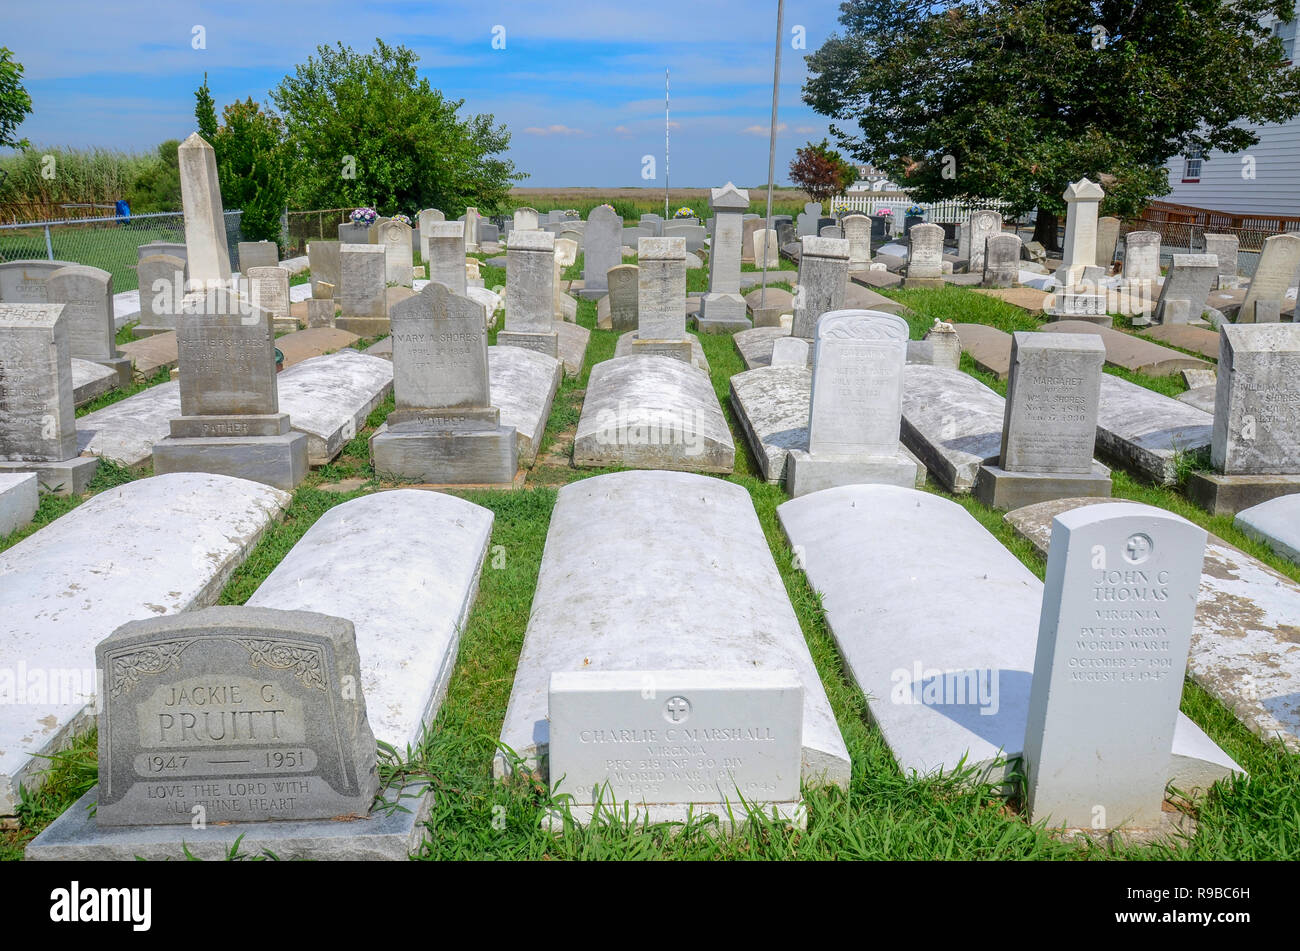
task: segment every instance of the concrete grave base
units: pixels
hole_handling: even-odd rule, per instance
[[[1267,501],[1238,512],[1234,520],[1235,526],[1247,535],[1268,544],[1276,554],[1293,562],[1300,563],[1300,494]]]
[[[1049,309],[1044,312],[1050,329],[1050,324],[1068,320],[1073,321],[1081,321],[1107,328],[1113,327],[1113,317],[1107,313],[1095,314],[1082,312],[1078,313]]]
[[[1057,499],[1082,497],[1109,498],[1113,492],[1109,469],[1094,461],[1092,472],[1087,474],[1010,472],[994,464],[983,464],[977,473],[972,494],[984,504],[997,510],[1006,511],[1045,501]]]
[[[1254,474],[1226,475],[1209,472],[1193,472],[1187,481],[1186,494],[1191,501],[1214,515],[1234,515],[1238,512],[1275,498],[1300,493],[1300,474]]]
[[[662,803],[634,804],[629,802],[619,805],[570,805],[566,817],[583,828],[592,825],[617,825],[622,828],[661,824],[681,825],[683,831],[688,822],[697,828],[703,825],[715,828],[724,834],[731,835],[744,831],[751,821],[751,815],[745,808],[736,805],[695,803],[687,804]],[[765,802],[753,805],[753,811],[795,829],[807,830],[807,808],[803,800],[791,802]],[[563,834],[565,827],[566,813],[551,811],[542,818],[541,827],[555,834]]]
[[[39,504],[38,477],[33,473],[0,473],[0,539],[31,523]]]
[[[924,470],[913,456],[901,448],[893,457],[821,457],[812,455],[802,448],[789,450],[786,486],[790,495],[795,498],[825,489],[843,485],[862,484],[883,484],[911,488],[916,486],[919,474],[924,479]]]
[[[709,293],[703,297],[700,310],[696,320],[697,330],[702,333],[725,333],[750,329],[751,325],[746,316],[746,300],[738,293]]]
[[[770,366],[773,348],[777,339],[791,335],[790,327],[781,325],[756,326],[752,329],[736,334],[733,339],[747,370]]]
[[[559,336],[557,332],[535,332],[502,330],[498,334],[496,340],[496,346],[510,346],[537,352],[555,358],[559,358]]]
[[[303,433],[291,432],[282,435],[245,437],[168,437],[153,445],[153,461],[155,474],[198,472],[236,477],[286,490],[292,490],[306,477],[308,470],[308,437]]]
[[[95,398],[120,386],[118,375],[113,369],[106,367],[97,362],[72,357],[71,364],[74,405],[79,408]],[[128,382],[130,369],[128,360]]]
[[[99,827],[91,811],[97,800],[98,786],[94,787],[27,845],[25,859],[39,861],[86,861],[185,860],[188,854],[210,862],[225,859],[238,842],[238,854],[252,858],[270,853],[280,860],[405,861],[419,846],[434,797],[432,788],[414,783],[399,791],[389,790],[369,816],[343,821],[337,819],[232,823],[214,823],[203,829],[174,825]]]
[[[131,358],[125,354],[117,357],[100,359],[92,361],[113,371],[117,378],[116,385],[120,388],[127,388],[131,385],[133,366]]]
[[[649,340],[641,341],[638,336],[638,331],[631,331],[620,336],[616,343],[615,357],[634,356],[664,356],[690,363],[706,373],[710,372],[710,366],[698,338],[689,333],[682,341]]]
[[[370,446],[373,467],[380,478],[412,482],[447,485],[512,485],[519,470],[517,435],[514,426],[498,426],[492,429],[462,432],[442,431],[391,431],[385,424],[371,437]]]
[[[369,338],[389,334],[391,325],[388,317],[382,317],[338,316],[334,322],[335,328],[344,330],[355,334],[360,338]]]
[[[57,462],[14,462],[0,461],[0,475],[11,473],[35,473],[42,493],[61,495],[79,495],[84,493],[99,466],[99,458],[95,456],[80,456]]]

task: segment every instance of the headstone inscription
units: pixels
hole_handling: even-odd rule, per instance
[[[70,357],[93,361],[114,370],[118,387],[125,388],[131,384],[132,366],[130,358],[118,352],[116,344],[111,273],[99,268],[76,265],[55,270],[47,280],[46,290],[50,303],[64,303],[64,322],[67,328]]]
[[[507,295],[505,329],[499,332],[496,343],[500,346],[518,346],[554,357],[558,356],[558,334],[554,328],[555,298],[554,286],[556,265],[554,253],[555,236],[548,231],[511,231],[507,249]]]
[[[803,238],[799,264],[797,293],[791,334],[811,341],[814,337],[817,320],[824,313],[842,309],[848,276],[849,249],[847,240],[809,236]]]

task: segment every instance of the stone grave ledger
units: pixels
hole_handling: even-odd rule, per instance
[[[76,425],[72,366],[66,327],[65,304],[0,303],[0,472],[35,472],[44,491],[60,494],[81,494],[98,468],[98,457],[80,457]]]
[[[786,487],[795,497],[843,483],[878,482],[907,486],[916,484],[917,463],[899,449],[903,378],[909,332],[908,323],[896,315],[867,311],[846,310],[826,313],[817,321],[811,392],[807,449],[790,450]]]
[[[709,257],[710,273],[709,291],[702,299],[697,320],[699,332],[723,331],[749,328],[744,297],[740,295],[740,278],[746,223],[741,219],[749,206],[749,193],[729,182],[726,186],[711,190],[710,207],[714,213],[714,223]],[[752,226],[749,230],[751,237],[754,231]],[[755,227],[763,222],[757,220]]]
[[[795,672],[802,688],[801,779],[811,785],[847,785],[851,761],[748,493],[738,486],[710,477],[674,472],[611,472],[560,488],[549,527],[528,625],[500,737],[502,744],[553,783],[561,778],[547,763],[553,721],[548,719],[548,694],[553,674],[566,672],[580,678],[611,671],[637,671],[637,703],[644,688],[655,687],[659,728],[671,728],[665,704],[679,694],[646,682],[638,675],[664,670],[675,676],[692,671]],[[610,587],[597,566],[604,564],[637,564],[641,583]],[[504,778],[514,767],[512,758],[499,751],[494,761],[494,774]],[[599,604],[599,610],[574,612],[574,604]],[[673,597],[662,597],[664,584],[672,585]]]
[[[1017,332],[1013,335],[1010,371],[998,461],[981,465],[973,490],[976,497],[993,508],[1007,510],[1054,498],[1111,495],[1110,471],[1092,460],[1096,441],[1102,370],[1106,354],[1104,343],[1094,335],[1045,332]]]
[[[209,472],[250,479],[286,489],[294,488],[307,475],[307,436],[291,431],[289,416],[279,410],[271,314],[243,299],[213,288],[186,296],[178,334],[181,416],[170,421],[170,435],[153,447],[155,473],[190,471]]]
[[[375,741],[368,722],[352,621],[315,613],[244,607],[220,607],[124,624],[96,648],[96,667],[104,672],[104,704],[99,720],[99,795],[95,822],[102,826],[190,824],[197,818],[212,822],[320,819],[368,814],[379,785]]]
[[[555,280],[556,264],[554,252],[555,236],[547,231],[513,231],[508,239],[507,256],[507,292],[505,329],[497,334],[498,346],[516,346],[536,351],[552,357],[558,356],[559,339],[555,327]]]
[[[491,403],[487,349],[487,332],[481,304],[452,292],[443,284],[429,283],[416,295],[392,308],[392,327],[395,407],[384,426],[371,437],[371,453],[375,471],[385,477],[438,484],[510,484],[518,471],[518,452],[515,427],[501,425],[499,409]],[[542,232],[520,232],[524,235],[546,234]]]
[[[1053,524],[1024,744],[1027,802],[1031,821],[1067,828],[1161,828],[1163,801],[1189,648],[1207,532],[1164,509],[1129,503],[1104,503],[1062,513]]]
[[[997,779],[1018,771],[1015,760],[1023,750],[1043,598],[1044,583],[958,503],[929,493],[881,485],[842,486],[786,502],[777,509],[779,521],[792,546],[796,546],[811,587],[822,596],[828,625],[846,669],[865,696],[870,716],[905,775],[947,773],[966,767]],[[1165,779],[1190,795],[1241,769],[1188,718],[1178,713],[1176,705],[1169,710],[1174,731],[1171,742],[1158,752]],[[1139,717],[1123,717],[1128,730],[1144,723]],[[1185,582],[1194,587],[1198,572]],[[1132,621],[1133,626],[1161,623]]]
[[[794,817],[800,797],[803,687],[795,669],[766,671],[696,670],[556,671],[549,676],[548,703],[550,773],[555,794],[572,796],[574,806],[619,816],[626,806],[727,807],[744,817],[750,808]],[[661,751],[654,769],[641,760],[647,748]]]

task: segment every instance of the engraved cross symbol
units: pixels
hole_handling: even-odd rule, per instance
[[[672,722],[679,722],[685,718],[689,710],[689,703],[682,697],[677,696],[668,700],[666,704],[665,709]]]
[[[1126,546],[1129,560],[1134,563],[1144,561],[1150,551],[1150,543],[1146,536],[1137,533],[1129,538]]]

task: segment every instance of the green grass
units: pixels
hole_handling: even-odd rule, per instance
[[[739,836],[722,837],[706,822],[684,829],[568,828],[558,837],[540,829],[540,819],[551,805],[546,789],[522,775],[503,784],[492,780],[491,766],[527,625],[557,486],[601,473],[553,464],[536,466],[522,492],[457,492],[495,513],[491,544],[505,559],[488,559],[442,710],[417,749],[402,751],[383,771],[427,780],[436,792],[433,811],[418,859],[1105,859],[1295,859],[1300,857],[1300,757],[1252,736],[1223,706],[1188,681],[1181,707],[1251,774],[1249,779],[1222,784],[1196,805],[1199,828],[1190,842],[1110,848],[1062,841],[1024,821],[1017,801],[988,786],[959,779],[904,777],[868,716],[865,698],[846,673],[817,596],[796,564],[775,515],[786,493],[761,481],[751,450],[736,424],[728,397],[730,376],[744,368],[730,335],[702,335],[713,383],[737,443],[735,473],[725,478],[748,492],[851,755],[850,789],[805,789],[810,816],[806,832],[757,821]],[[295,493],[282,522],[270,529],[223,589],[221,604],[242,604],[325,510],[379,487],[367,459],[367,437],[393,407],[391,397],[330,465],[315,471]],[[18,858],[22,842],[70,804],[94,775],[94,740],[84,740],[56,765],[55,781],[22,808],[23,828],[0,839],[0,858]],[[1152,486],[1116,471],[1114,496],[1155,504],[1182,514],[1300,582],[1300,566],[1289,565],[1233,528],[1230,519],[1200,513],[1174,489]],[[592,365],[613,356],[616,333],[594,329],[596,304],[582,300],[576,319],[593,331],[583,372],[561,384],[538,459],[575,428]],[[936,316],[965,321],[982,318],[1012,327],[1024,313],[983,295],[942,291],[899,293],[918,337]],[[995,513],[968,496],[953,497],[931,485],[926,490],[955,499],[1041,579],[1044,560]],[[348,477],[366,481],[350,494],[327,491],[321,487]],[[76,502],[50,502],[45,522]],[[492,287],[497,269],[483,268],[485,281]]]
[[[152,387],[170,381],[170,370],[165,367],[161,367],[150,378],[134,377],[131,387],[115,389],[100,395],[76,410],[75,414],[78,418],[127,398]]]

